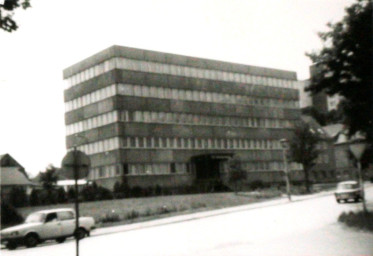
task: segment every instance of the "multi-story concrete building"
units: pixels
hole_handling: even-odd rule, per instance
[[[109,188],[125,174],[130,186],[153,186],[157,185],[172,187],[192,184],[196,181],[225,178],[227,169],[226,159],[235,154],[240,158],[250,180],[261,179],[266,182],[282,181],[280,172],[283,168],[282,153],[279,139],[290,137],[293,125],[300,117],[298,84],[295,72],[271,69],[197,58],[117,46],[113,46],[63,70],[67,87],[64,93],[66,108],[65,120],[67,132],[66,143],[68,150],[75,146],[91,157],[92,167],[88,178]],[[293,169],[300,171],[299,165],[294,164]]]

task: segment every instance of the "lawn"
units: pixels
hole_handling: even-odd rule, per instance
[[[183,195],[163,196],[143,198],[139,198],[121,199],[80,203],[79,207],[80,211],[80,216],[90,216],[94,217],[99,226],[109,226],[146,220],[172,215],[183,214],[192,212],[209,210],[248,204],[266,200],[280,196],[281,192],[274,190],[268,190],[261,193],[241,193],[237,195],[233,192],[225,193],[196,194],[192,195]],[[40,210],[58,208],[74,208],[74,203],[63,204],[34,207],[26,207],[17,209],[20,214],[25,217],[30,213]]]

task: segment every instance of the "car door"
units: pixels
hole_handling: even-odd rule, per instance
[[[46,216],[45,221],[40,230],[40,234],[39,234],[42,239],[49,239],[61,236],[61,222],[58,220],[56,211],[51,213],[48,213]]]
[[[75,216],[73,212],[74,211],[62,211],[57,213],[58,218],[61,223],[61,236],[72,236],[75,230]]]

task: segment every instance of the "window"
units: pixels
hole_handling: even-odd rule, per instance
[[[48,214],[47,214],[45,222],[52,222],[57,221],[57,214],[55,213],[50,213]]]
[[[122,165],[123,170],[123,174],[126,175],[129,173],[128,164],[127,165],[126,163]]]
[[[141,149],[142,148],[145,146],[144,143],[145,138],[141,137],[139,138],[138,139],[138,145]]]
[[[99,177],[104,177],[105,175],[105,171],[103,167],[99,167]]]
[[[176,173],[176,170],[175,163],[171,163],[171,173]]]

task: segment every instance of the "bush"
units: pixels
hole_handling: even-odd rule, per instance
[[[5,203],[6,202],[1,202],[1,224],[4,225],[14,225],[22,223],[24,221],[23,217],[19,214],[18,213],[14,207],[9,204]]]
[[[36,206],[41,204],[41,202],[39,196],[39,191],[35,189],[33,189],[31,193],[29,198],[29,202],[31,206]]]
[[[135,219],[139,217],[140,216],[139,212],[135,210],[131,210],[130,212],[126,214],[126,219],[129,220]]]
[[[164,205],[165,206],[158,207],[157,212],[157,214],[162,215],[160,214],[165,214],[173,212],[176,212],[177,210],[176,206],[172,205],[174,206],[170,206]]]
[[[291,186],[291,194],[296,195],[305,195],[310,193],[306,191],[308,190],[303,186]]]
[[[155,195],[157,195],[157,196],[162,194],[162,189],[160,185],[159,187],[158,183],[155,187]]]
[[[95,197],[99,200],[109,200],[113,199],[113,195],[111,191],[109,189],[102,187],[99,186],[95,192],[97,197]]]
[[[119,215],[119,214],[116,213],[115,210],[112,210],[111,212],[104,214],[106,215],[99,220],[103,223],[113,222],[117,222],[121,221],[121,219]]]
[[[199,202],[192,202],[191,207],[193,209],[205,208],[206,206],[206,204]]]
[[[81,193],[80,193],[84,201],[94,201],[97,197],[97,187],[96,187],[92,185],[86,185],[81,191]]]
[[[130,196],[133,197],[139,197],[143,196],[143,191],[141,187],[137,186],[133,187],[130,191]]]
[[[350,211],[349,213],[343,212],[338,218],[338,222],[344,223],[348,226],[353,227],[360,229],[366,230],[373,231],[373,213],[369,212],[366,213],[362,212],[354,212]]]
[[[28,200],[25,189],[21,187],[13,187],[10,192],[9,204],[10,204],[14,207],[20,207],[27,206],[28,204]]]
[[[67,201],[67,196],[65,190],[61,187],[59,187],[57,191],[57,202],[60,203],[66,203]]]
[[[153,213],[151,209],[149,208],[146,209],[146,210],[142,215],[146,217],[154,215],[153,214]]]
[[[86,201],[105,200],[110,200],[114,198],[113,194],[109,189],[99,186],[97,186],[94,182],[92,185],[88,185],[83,188],[80,194],[81,194],[83,200]]]
[[[69,201],[74,201],[75,199],[75,189],[71,187],[68,189],[67,196]]]
[[[263,181],[261,180],[255,180],[249,183],[249,187],[253,190],[260,189],[262,189],[266,187]]]

